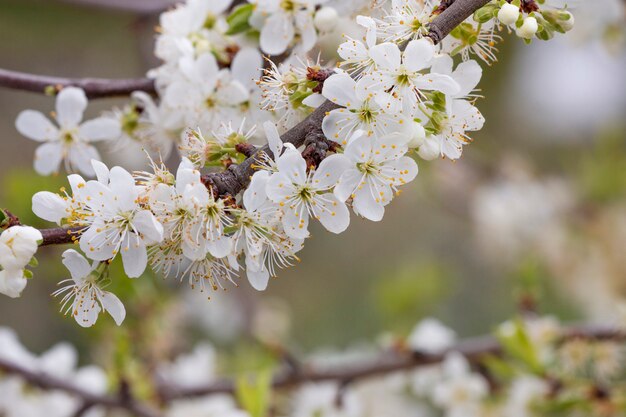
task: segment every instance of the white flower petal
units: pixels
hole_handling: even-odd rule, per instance
[[[142,234],[148,244],[160,243],[163,239],[163,227],[149,210],[142,210],[135,214],[132,222],[138,232]]]
[[[384,213],[384,204],[380,195],[375,196],[375,193],[379,193],[382,191],[373,190],[370,183],[366,183],[354,193],[353,205],[354,211],[358,214],[372,221],[378,221],[382,220]]]
[[[242,48],[237,54],[233,60],[231,66],[231,73],[234,79],[235,79],[241,83],[249,89],[256,87],[256,80],[258,80],[261,74],[261,69],[263,66],[263,59],[257,48]]]
[[[147,266],[147,253],[145,245],[142,239],[131,233],[131,236],[127,238],[128,243],[123,242],[120,251],[121,251],[124,269],[129,278],[134,278],[139,277],[145,270]]]
[[[295,33],[291,17],[285,13],[279,12],[270,16],[266,21],[261,31],[260,40],[260,45],[263,52],[272,55],[279,55],[286,51],[293,38]]]
[[[266,182],[265,191],[268,198],[275,203],[279,203],[284,202],[288,198],[294,194],[295,190],[293,184],[289,178],[281,172],[277,173],[272,175]]]
[[[272,155],[275,161],[279,157],[284,146],[277,128],[275,124],[267,120],[263,125],[264,130],[269,146],[270,150],[272,151]]]
[[[266,186],[271,174],[267,171],[258,171],[253,175],[248,188],[244,191],[243,198],[244,207],[250,212],[253,212],[260,208],[267,200]]]
[[[348,158],[341,154],[335,154],[325,158],[316,169],[311,180],[313,186],[319,189],[327,189],[333,187],[337,182],[344,171],[350,168],[352,164]]]
[[[40,141],[47,141],[58,140],[59,132],[57,127],[39,111],[29,110],[23,110],[18,116],[15,123],[16,128],[19,132],[21,134],[33,140]]]
[[[107,311],[112,317],[117,325],[121,325],[124,320],[126,315],[126,311],[124,306],[117,296],[109,292],[104,291],[101,298],[102,305],[105,311]]]
[[[82,89],[74,87],[65,87],[58,93],[56,100],[56,117],[59,124],[62,128],[76,128],[82,119],[85,108],[86,109],[88,101],[84,91]]]
[[[428,67],[433,59],[435,52],[435,45],[428,39],[424,38],[410,41],[403,54],[403,62],[405,67],[412,72],[416,72]]]
[[[259,270],[254,270],[248,267],[246,270],[247,277],[250,284],[255,290],[259,291],[263,291],[267,288],[269,280],[270,275],[268,270],[264,267]]]
[[[122,134],[120,123],[112,118],[101,117],[87,121],[79,126],[79,136],[89,142],[104,140],[113,140],[118,138]]]
[[[382,43],[375,46],[370,49],[370,55],[378,67],[382,69],[391,71],[397,69],[401,63],[401,52],[397,45],[393,43],[385,42],[387,43]]]
[[[355,169],[349,169],[343,173],[334,189],[334,194],[340,201],[344,202],[350,198],[354,192],[361,182],[363,175],[359,170]]]
[[[73,249],[69,249],[63,252],[62,258],[62,262],[69,271],[71,276],[74,281],[78,284],[82,283],[86,277],[90,274],[93,269],[85,257]]]
[[[276,162],[280,173],[284,175],[294,184],[303,184],[306,180],[307,173],[306,172],[306,162],[299,152],[285,152]]]
[[[308,230],[309,220],[309,215],[305,208],[302,205],[298,208],[285,207],[284,214],[282,218],[282,223],[286,234],[290,237],[297,239],[305,239],[309,234]]]
[[[322,92],[322,95],[334,103],[344,107],[352,108],[360,104],[360,103],[356,96],[355,90],[356,82],[347,74],[342,73],[340,74],[334,74],[324,81]]]
[[[77,170],[89,177],[95,176],[94,168],[91,162],[93,160],[100,160],[100,156],[96,148],[90,144],[78,142],[75,142],[69,147],[68,152],[67,159],[72,170]]]
[[[315,214],[324,227],[330,232],[338,234],[346,230],[349,225],[350,219],[349,211],[344,203],[340,202],[332,193],[324,194],[318,201],[318,207],[315,207]]]
[[[49,142],[41,145],[37,148],[35,154],[34,167],[35,171],[41,175],[49,175],[58,172],[61,161],[63,157],[63,145],[59,142]]]
[[[68,214],[66,211],[68,204],[62,197],[57,194],[45,191],[43,191],[35,194],[32,199],[32,210],[34,214],[43,219],[60,225],[63,218],[65,218]]]

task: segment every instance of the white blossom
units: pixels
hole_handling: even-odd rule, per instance
[[[55,117],[58,127],[49,121],[41,112],[33,110],[25,110],[20,113],[16,121],[16,128],[23,135],[42,144],[36,149],[34,168],[40,175],[48,175],[58,172],[60,165],[63,161],[67,172],[78,170],[88,176],[94,176],[94,171],[90,163],[92,159],[100,160],[99,154],[92,142],[115,139],[121,134],[119,124],[109,118],[100,117],[81,123],[87,104],[85,92],[81,89],[73,87],[66,87],[57,95]]]
[[[353,208],[355,212],[372,221],[380,221],[384,214],[384,207],[392,201],[394,191],[399,192],[398,187],[412,181],[418,173],[418,167],[414,160],[405,155],[408,149],[405,139],[399,135],[391,135],[378,139],[369,137],[361,131],[354,134],[361,137],[352,138],[346,147],[344,154],[351,162],[350,167],[343,172],[335,189],[335,194],[341,202],[351,198]]]
[[[59,283],[67,285],[56,291],[54,295],[63,295],[62,302],[62,309],[71,314],[79,325],[83,327],[90,327],[96,323],[99,313],[106,310],[113,318],[117,325],[121,325],[126,315],[124,306],[117,296],[110,292],[103,290],[101,286],[103,281],[102,276],[104,268],[97,261],[90,265],[86,258],[72,248],[63,252],[63,263],[70,272],[72,278]]]
[[[90,259],[101,261],[112,259],[121,251],[125,271],[129,277],[139,277],[145,269],[147,264],[147,255],[146,246],[160,242],[163,238],[163,227],[149,210],[142,208],[138,199],[141,189],[136,185],[133,177],[121,167],[113,167],[108,175],[109,184],[96,181],[88,181],[85,187],[85,205],[89,210],[89,215],[86,220],[89,226],[80,237],[80,247]]]
[[[326,229],[334,233],[342,233],[349,225],[349,213],[347,207],[333,195],[332,189],[348,163],[345,157],[341,155],[333,155],[323,160],[319,167],[307,173],[305,159],[297,152],[286,152],[277,160],[278,172],[272,175],[268,181],[266,190],[268,198],[279,205],[283,211],[282,223],[286,234],[291,237],[298,239],[308,237],[308,230],[309,216],[318,219]]]

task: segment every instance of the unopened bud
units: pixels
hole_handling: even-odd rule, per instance
[[[426,136],[424,128],[420,123],[414,121],[410,133],[410,139],[408,143],[409,148],[418,148],[424,144],[425,138]]]
[[[565,32],[569,31],[573,28],[575,23],[575,19],[573,15],[569,12],[565,11],[566,12],[561,12],[561,17],[560,15],[559,23],[561,27]]]
[[[519,7],[509,3],[505,3],[500,9],[497,16],[499,21],[503,24],[508,26],[514,24],[518,19],[520,14]]]
[[[516,35],[522,38],[527,39],[532,39],[538,30],[538,23],[535,18],[531,16],[524,19],[523,25],[516,29]]]
[[[441,152],[439,144],[437,140],[432,137],[427,137],[419,148],[418,150],[418,154],[422,159],[427,160],[433,160],[441,156]]]
[[[314,24],[317,29],[321,32],[328,32],[333,30],[336,26],[338,22],[338,13],[334,8],[326,6],[317,11],[314,18]]]

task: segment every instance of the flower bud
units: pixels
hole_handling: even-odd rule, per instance
[[[525,18],[523,23],[520,27],[516,29],[516,36],[526,39],[532,39],[538,30],[538,24],[537,20],[533,17]]]
[[[39,241],[42,240],[42,235],[38,230],[28,226],[15,226],[6,230],[0,234],[0,265],[5,269],[19,270],[24,268],[35,254],[37,250]]]
[[[575,19],[573,15],[569,12],[567,11],[563,11],[565,12],[561,12],[561,15],[559,20],[559,24],[564,31],[569,31],[573,28],[575,23]]]
[[[441,152],[439,144],[437,140],[431,136],[426,138],[418,150],[418,154],[422,159],[427,160],[433,160],[441,156]]]
[[[20,296],[27,284],[27,280],[24,274],[25,271],[21,269],[13,270],[9,270],[5,269],[0,271],[0,293],[12,298],[16,298]]]
[[[500,22],[505,25],[511,25],[515,23],[519,17],[520,14],[519,7],[509,3],[505,3],[500,9],[497,16]]]
[[[423,126],[419,122],[414,121],[411,128],[410,133],[410,139],[408,143],[408,148],[418,148],[424,143],[426,134]]]
[[[314,24],[317,29],[321,32],[328,32],[333,30],[336,26],[338,22],[338,13],[334,8],[326,6],[317,11],[314,18]]]

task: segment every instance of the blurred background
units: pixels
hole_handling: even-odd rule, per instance
[[[499,44],[499,61],[484,71],[478,107],[488,120],[460,161],[420,162],[420,174],[389,207],[382,223],[373,223],[353,216],[350,230],[336,237],[316,227],[300,256],[302,261],[271,281],[268,290],[259,294],[242,281],[242,286],[211,294],[190,293],[187,286],[147,275],[131,283],[126,277],[111,283],[130,311],[123,329],[113,328],[107,316],[91,329],[82,329],[58,311],[58,301],[48,297],[67,273],[59,261],[62,248],[47,248],[39,252],[40,265],[21,299],[0,298],[0,325],[14,327],[25,345],[38,352],[61,340],[71,340],[87,354],[117,338],[132,340],[131,332],[142,331],[156,345],[186,349],[199,339],[227,345],[242,335],[283,342],[305,353],[324,347],[344,348],[359,341],[372,340],[388,332],[406,334],[423,317],[436,317],[464,336],[487,333],[525,304],[538,302],[542,312],[555,315],[566,321],[601,320],[606,323],[622,321],[626,292],[626,51],[623,36],[623,14],[585,15],[582,5],[574,34],[545,43],[537,41],[528,46],[511,36]],[[59,76],[138,77],[157,64],[152,55],[154,29],[166,1],[142,0],[110,1],[110,8],[97,7],[98,1],[0,0],[0,68]],[[25,223],[48,228],[30,212],[30,197],[38,190],[54,191],[65,184],[65,176],[39,177],[31,168],[36,143],[20,136],[13,125],[19,111],[30,108],[47,112],[53,108],[53,97],[3,89],[0,93],[0,206],[8,208]],[[136,167],[142,157],[103,153],[106,162]],[[88,117],[125,101],[109,99],[90,102]]]

